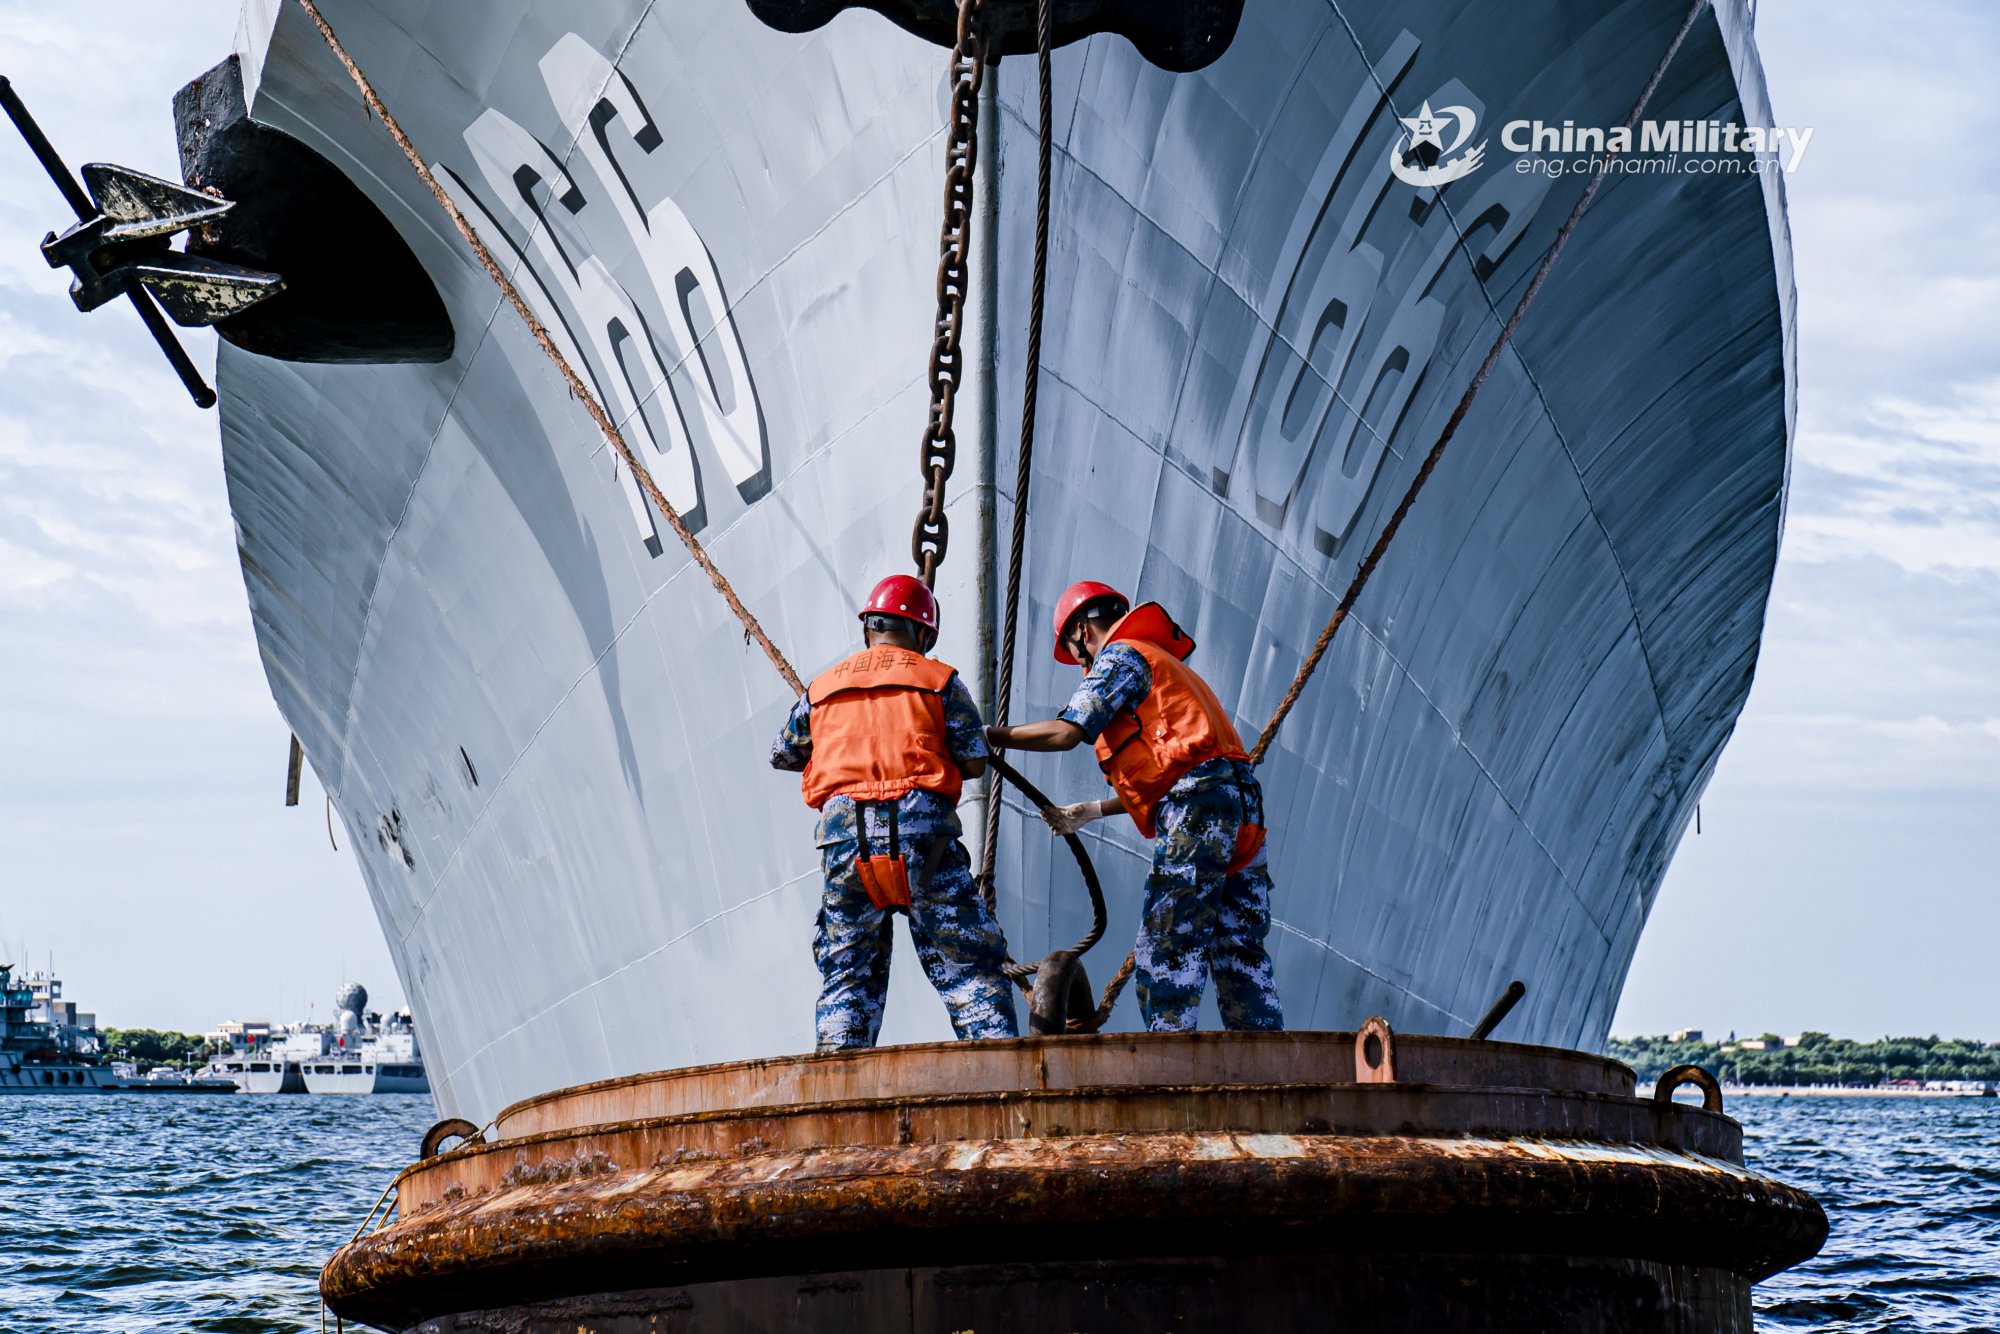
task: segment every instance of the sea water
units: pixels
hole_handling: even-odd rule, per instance
[[[334,1249],[349,1239],[396,1172],[416,1157],[423,1132],[437,1114],[428,1096],[296,1096],[116,1094],[0,1097],[0,1332],[194,1331],[253,1333],[318,1329],[317,1271]]]
[[[409,1162],[435,1113],[427,1097],[371,1097],[111,1095],[0,1097],[0,1334],[52,1331],[317,1331],[320,1317],[315,1288],[318,1267],[359,1226],[397,1170]],[[1727,1110],[1745,1124],[1747,1157],[1755,1167],[1811,1190],[1831,1215],[1832,1234],[1820,1257],[1755,1289],[1760,1331],[1966,1331],[2000,1329],[2000,1102],[1990,1099],[1795,1099],[1733,1098]]]
[[[1746,1161],[1753,1167],[1809,1190],[1827,1211],[1831,1227],[1828,1241],[1815,1259],[1754,1288],[1759,1331],[1815,1330],[1860,1334],[2000,1330],[2000,1098],[1855,1097],[1731,1097],[1724,1109],[1744,1125]]]

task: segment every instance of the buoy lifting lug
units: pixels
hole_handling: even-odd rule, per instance
[[[464,1118],[447,1118],[437,1122],[426,1131],[421,1141],[419,1161],[435,1158],[441,1151],[445,1140],[456,1138],[466,1145],[483,1143],[483,1133],[479,1127]]]
[[[1355,1075],[1357,1084],[1392,1084],[1396,1082],[1393,1031],[1384,1017],[1377,1015],[1366,1020],[1355,1036]]]
[[[1653,1095],[1656,1103],[1671,1104],[1675,1090],[1686,1085],[1695,1085],[1702,1092],[1702,1107],[1704,1111],[1720,1113],[1723,1109],[1723,1099],[1720,1084],[1712,1073],[1698,1066],[1690,1065],[1679,1065],[1666,1070],[1655,1084]]]
[[[1074,1031],[1088,1031],[1074,1026],[1094,1017],[1095,1005],[1088,978],[1077,951],[1058,950],[1045,957],[1036,967],[1031,997],[1029,1023],[1031,1036],[1059,1035]]]

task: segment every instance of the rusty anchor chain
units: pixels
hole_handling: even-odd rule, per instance
[[[956,36],[950,63],[953,83],[946,153],[944,207],[937,278],[937,311],[928,371],[930,405],[920,451],[919,469],[924,479],[923,497],[912,535],[912,557],[926,586],[931,586],[949,548],[949,521],[945,512],[946,484],[956,463],[955,403],[966,374],[961,349],[971,231],[979,116],[978,99],[984,78],[985,44],[979,18],[983,0],[960,0]]]

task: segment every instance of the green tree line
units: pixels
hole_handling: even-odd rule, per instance
[[[108,1028],[103,1030],[104,1050],[115,1058],[132,1060],[148,1066],[162,1064],[184,1066],[200,1062],[205,1056],[206,1046],[204,1038],[198,1035],[141,1028],[128,1029]]]
[[[1868,1042],[1832,1037],[1822,1032],[1805,1032],[1794,1046],[1785,1046],[1779,1034],[1762,1034],[1763,1050],[1742,1049],[1735,1044],[1654,1036],[1609,1039],[1606,1054],[1633,1067],[1642,1083],[1653,1081],[1669,1067],[1682,1064],[1700,1066],[1725,1081],[1751,1085],[1832,1085],[1871,1086],[1902,1080],[2000,1082],[2000,1044],[1937,1037],[1886,1037]]]

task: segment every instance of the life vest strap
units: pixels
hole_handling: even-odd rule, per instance
[[[1263,849],[1267,834],[1265,823],[1261,789],[1254,786],[1241,788],[1244,799],[1244,818],[1238,830],[1227,873],[1234,874],[1245,869],[1254,862]]]
[[[857,875],[873,906],[880,911],[910,911],[911,903],[907,863],[900,847],[898,800],[893,799],[879,803],[856,802],[858,853],[856,860]],[[870,804],[885,807],[887,822],[887,856],[871,856],[867,825],[867,809]]]

